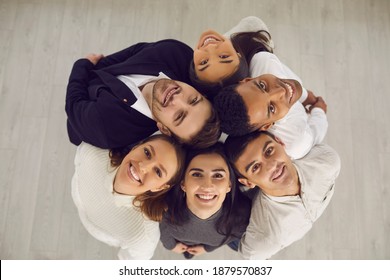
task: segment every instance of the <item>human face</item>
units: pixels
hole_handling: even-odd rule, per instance
[[[211,216],[221,208],[227,194],[230,190],[230,174],[225,160],[219,155],[214,153],[215,154],[204,154],[194,157],[187,168],[182,186],[183,191],[186,193],[186,199],[187,205],[191,211],[200,218],[205,219]]]
[[[162,133],[169,135],[173,134],[185,141],[187,141],[200,132],[207,120],[211,115],[211,106],[210,102],[192,87],[184,83],[167,79],[161,79],[156,82],[153,87],[151,109],[158,126]]]
[[[282,79],[270,74],[266,74],[257,77],[244,79],[237,87],[237,91],[242,97],[247,108],[250,124],[258,129],[265,130],[269,128],[274,122],[283,118],[287,113],[291,107],[302,95],[302,86],[298,81],[290,79]]]
[[[235,163],[235,168],[246,178],[240,178],[239,181],[244,184],[250,187],[258,186],[267,194],[278,196],[296,194],[298,186],[298,178],[296,170],[291,160],[286,153],[282,145],[266,134],[262,134],[249,143]]]
[[[212,30],[209,30],[201,34],[199,41],[194,51],[194,65],[196,74],[200,80],[207,82],[215,83],[220,81],[227,77],[231,76],[238,68],[240,62],[239,57],[230,40],[224,37],[220,34]]]
[[[174,147],[166,141],[159,139],[155,139],[137,146],[129,152],[123,160],[117,172],[114,182],[114,190],[119,193],[130,195],[138,195],[150,190],[151,191],[158,191],[170,186],[166,185],[176,173],[178,166],[178,159]]]

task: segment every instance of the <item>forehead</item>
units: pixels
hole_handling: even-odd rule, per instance
[[[211,153],[213,154],[201,154],[194,157],[189,164],[189,168],[197,167],[203,169],[203,170],[219,168],[227,169],[227,164],[222,156],[216,153]]]
[[[211,104],[204,96],[200,102],[194,106],[189,107],[187,115],[180,125],[172,128],[172,132],[176,135],[185,140],[189,140],[190,138],[195,136],[202,129],[206,122],[211,116]]]
[[[255,84],[253,80],[247,82],[239,84],[237,87],[237,92],[242,98],[247,109],[247,113],[251,124],[260,126],[266,124],[268,120],[268,108],[269,100],[268,96],[259,89]]]
[[[145,146],[148,147],[152,150],[152,154],[154,151],[154,155],[157,161],[159,161],[161,164],[171,166],[171,168],[175,169],[177,165],[177,156],[176,151],[172,144],[164,140],[159,139],[155,139],[145,143],[141,146]]]
[[[230,60],[234,60],[230,63],[222,63],[220,62],[218,56],[214,59],[209,59],[208,67],[206,68],[202,71],[198,70],[202,68],[201,66],[197,66],[195,71],[199,79],[203,81],[213,82],[217,82],[221,81],[230,76],[238,69],[239,65],[239,60],[237,55],[230,58],[228,59]]]

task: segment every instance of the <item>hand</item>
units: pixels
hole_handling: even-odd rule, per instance
[[[310,113],[313,108],[321,108],[326,114],[327,110],[327,105],[323,99],[322,97],[317,97],[317,102],[312,105],[309,110],[310,110]]]
[[[308,94],[307,99],[306,97],[305,101],[301,104],[305,107],[309,105],[314,105],[318,100],[317,98],[311,90],[307,90]]]
[[[194,246],[188,247],[187,252],[193,255],[198,256],[203,254],[206,253],[206,250],[205,250],[203,245],[198,245]]]
[[[184,253],[186,250],[187,252],[188,246],[180,242],[178,242],[177,244],[176,242],[176,246],[170,251],[172,251],[179,254]]]
[[[96,65],[100,59],[104,57],[104,55],[102,54],[98,54],[90,53],[92,54],[88,54],[86,57],[86,59],[87,59],[94,65]]]

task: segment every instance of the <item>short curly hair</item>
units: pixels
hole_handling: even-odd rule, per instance
[[[213,105],[219,116],[221,124],[221,130],[225,133],[229,135],[236,136],[241,136],[249,133],[257,129],[255,126],[250,124],[250,121],[247,108],[242,97],[238,94],[237,89],[238,84],[234,84],[223,88],[214,99]]]

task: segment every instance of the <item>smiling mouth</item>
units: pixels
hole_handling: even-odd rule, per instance
[[[288,103],[291,104],[292,99],[294,95],[294,88],[288,83],[283,81],[283,83],[285,86],[288,96],[287,95],[288,101]]]
[[[215,44],[219,42],[220,42],[220,40],[214,36],[207,36],[203,41],[202,45],[200,46],[202,47],[207,46],[209,44]]]
[[[141,183],[141,180],[136,169],[133,164],[130,163],[128,169],[128,176],[135,181],[139,183]]]
[[[284,173],[286,167],[283,165],[282,167],[278,169],[272,174],[272,178],[271,179],[272,181],[276,181],[282,177]]]
[[[166,107],[169,103],[169,102],[172,98],[174,94],[178,94],[180,89],[180,87],[176,85],[174,86],[169,86],[165,91],[164,96],[165,96],[162,103],[163,107]]]
[[[200,200],[203,202],[207,202],[212,201],[216,199],[217,195],[213,194],[196,194],[195,196]]]

